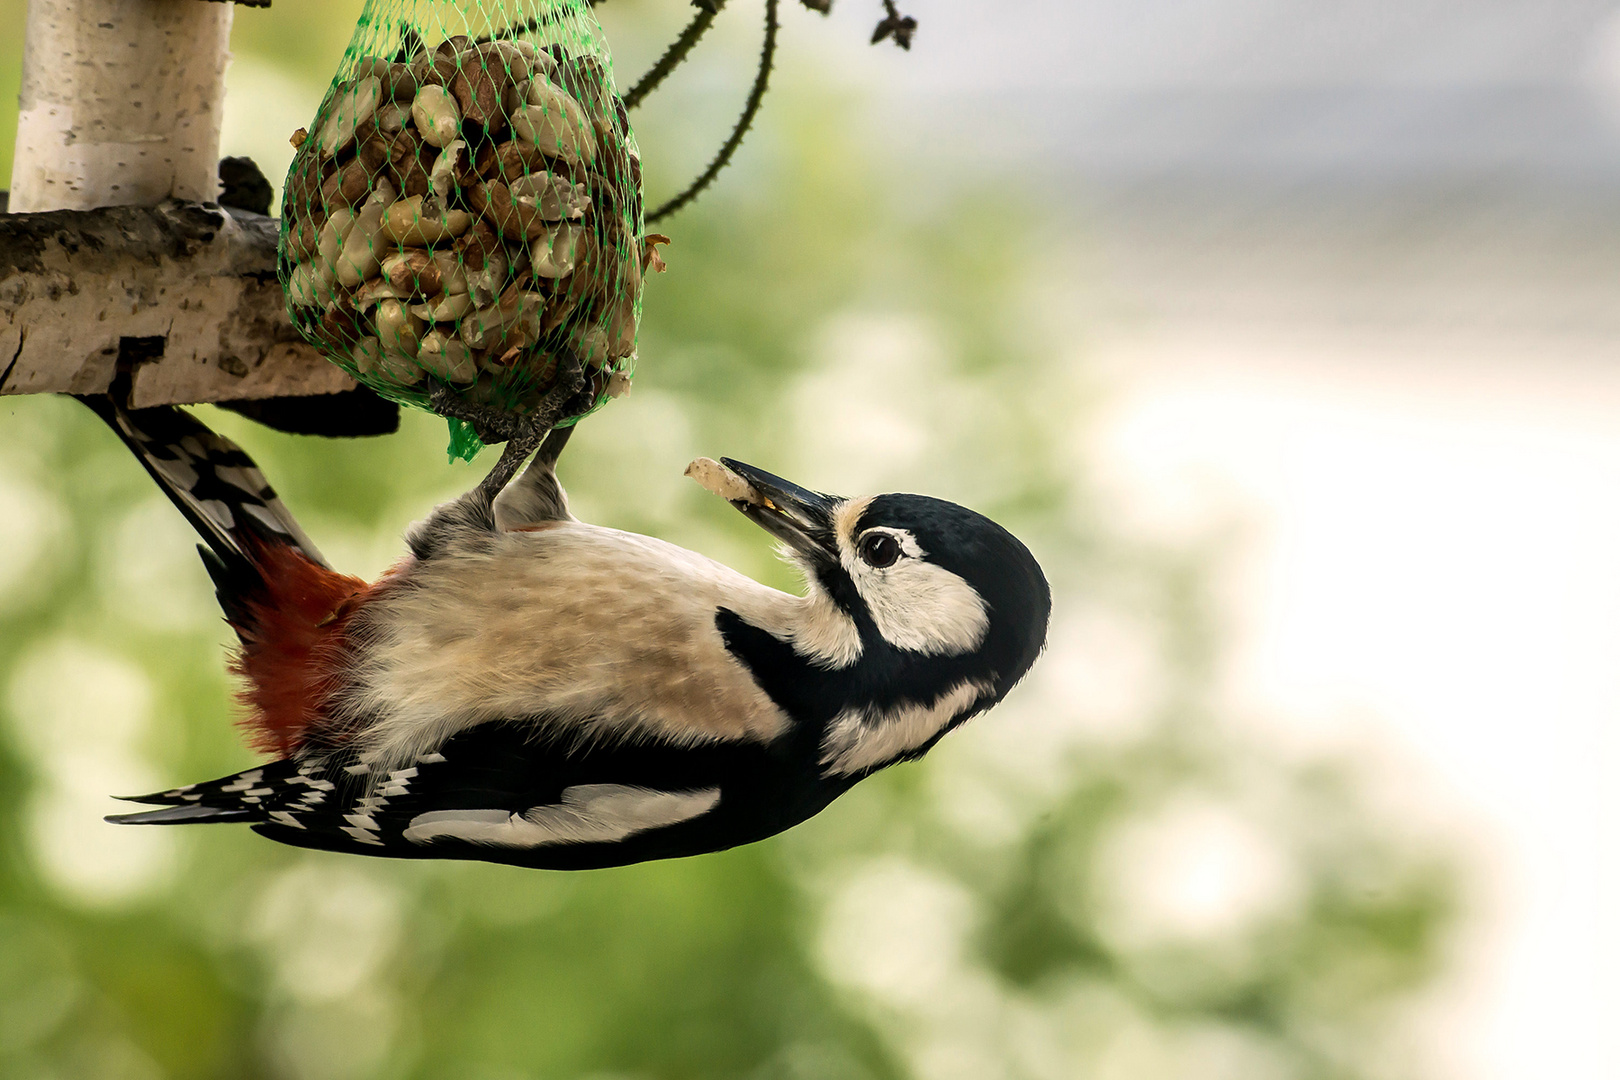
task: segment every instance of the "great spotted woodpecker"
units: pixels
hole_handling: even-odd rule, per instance
[[[236,821],[287,845],[396,857],[476,859],[546,868],[592,868],[715,851],[769,837],[811,817],[866,775],[926,753],[948,730],[999,702],[1029,669],[1044,645],[1051,596],[1039,566],[1022,543],[988,519],[947,501],[903,493],[850,499],[821,495],[736,461],[696,463],[699,478],[781,542],[808,579],[805,597],[769,589],[707,558],[653,538],[586,524],[572,518],[553,467],[568,431],[553,432],[522,476],[493,497],[482,487],[437,509],[408,533],[408,555],[373,584],[331,570],[244,452],[179,409],[124,410],[103,399],[87,401],[114,429],[206,542],[199,547],[240,647],[233,662],[253,743],[274,760],[231,776],[132,799],[162,808],[108,818],[133,825]]]

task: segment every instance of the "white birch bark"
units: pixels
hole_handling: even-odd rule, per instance
[[[11,213],[118,206],[154,206],[168,198],[212,202],[217,194],[218,145],[233,4],[188,0],[29,0],[18,128],[9,207]]]

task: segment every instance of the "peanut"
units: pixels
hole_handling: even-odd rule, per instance
[[[428,322],[453,322],[459,320],[473,310],[473,299],[467,292],[453,294],[449,293],[442,294],[424,303],[412,305],[411,311]]]
[[[442,288],[441,275],[430,251],[419,248],[410,248],[382,259],[380,267],[383,278],[403,297],[423,297],[438,294]]]
[[[287,183],[285,253],[291,264],[286,289],[299,325],[364,379],[385,390],[412,387],[428,376],[472,399],[524,414],[556,380],[560,357],[571,351],[585,363],[590,394],[618,394],[629,386],[622,362],[634,352],[641,280],[657,253],[634,231],[640,215],[639,160],[628,143],[628,125],[598,60],[517,40],[474,41],[458,36],[417,52],[408,62],[376,56],[361,58],[330,97]],[[540,342],[570,342],[562,351]]]
[[[463,234],[472,223],[472,215],[465,211],[445,208],[441,203],[416,195],[401,199],[390,206],[381,226],[382,236],[403,246],[430,247]]]
[[[384,240],[381,230],[385,212],[392,201],[392,190],[384,185],[367,198],[346,237],[336,261],[336,277],[340,284],[352,288],[376,274],[380,266],[378,250]]]
[[[547,229],[533,241],[530,250],[532,271],[536,276],[548,278],[560,278],[574,272],[581,230],[575,225],[560,223]]]
[[[425,85],[418,91],[411,107],[412,119],[424,142],[441,148],[456,138],[459,133],[462,116],[456,101],[444,87],[435,85]]]
[[[477,368],[470,349],[463,341],[453,338],[436,328],[423,335],[416,357],[418,363],[428,372],[448,382],[459,383],[471,383],[477,378]]]
[[[335,156],[353,140],[359,127],[374,114],[381,96],[381,81],[374,76],[367,76],[339,89],[329,106],[331,112],[315,137],[321,153],[327,157]]]

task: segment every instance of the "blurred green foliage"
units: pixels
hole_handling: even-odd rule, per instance
[[[462,864],[400,864],[284,849],[234,827],[141,831],[101,825],[110,795],[225,774],[254,760],[233,732],[221,626],[183,526],[108,432],[71,400],[0,398],[0,959],[0,1076],[24,1078],[464,1078],[468,1080],[926,1078],[1386,1078],[1413,1075],[1401,1009],[1441,968],[1458,875],[1434,843],[1378,810],[1355,763],[1291,761],[1219,713],[1214,683],[1222,643],[1204,551],[1161,548],[1111,531],[1075,436],[1094,406],[1071,329],[1030,316],[1029,296],[1047,274],[1033,223],[1014,210],[975,215],[984,191],[919,212],[881,157],[851,134],[857,105],[789,75],[736,174],[671,226],[670,272],[650,283],[636,392],[584,423],[562,466],[581,517],[683,542],[783,588],[796,584],[752,525],[679,478],[689,457],[726,452],[828,490],[920,489],[975,505],[1022,535],[1045,565],[1058,596],[1051,653],[1004,707],[950,738],[927,760],[869,780],[818,818],[774,841],[698,859],[571,875]],[[354,443],[285,437],[207,408],[206,419],[244,443],[340,569],[376,574],[395,556],[403,526],[474,480],[480,468],[445,462],[441,422],[413,413],[398,436]],[[343,46],[350,9],[279,0],[270,13],[242,12],[237,48],[315,85]],[[713,110],[682,111],[678,84],[640,131],[654,183],[679,184],[652,162],[686,157]],[[632,36],[643,3],[611,28]]]
[[[8,187],[14,155],[14,146],[17,124],[17,110],[11,103],[16,101],[21,82],[21,66],[23,43],[21,29],[24,25],[27,7],[26,0],[0,0],[0,24],[14,29],[0,48],[0,104],[0,142],[0,177],[4,180],[0,187]]]

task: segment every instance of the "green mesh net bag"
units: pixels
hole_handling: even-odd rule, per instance
[[[305,338],[360,381],[386,397],[451,416],[453,453],[466,458],[556,397],[555,387],[580,385],[553,420],[569,423],[627,387],[634,361],[643,276],[655,253],[643,240],[640,161],[600,27],[583,0],[368,0],[333,84],[296,152],[285,186],[278,268],[292,321]]]

